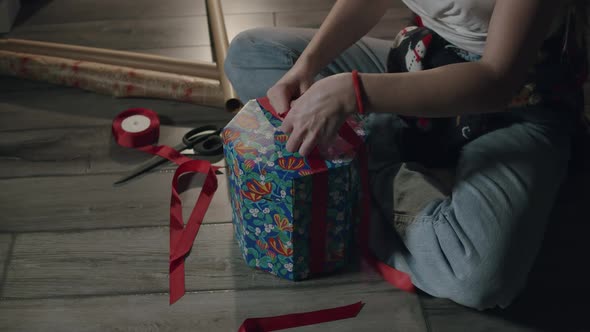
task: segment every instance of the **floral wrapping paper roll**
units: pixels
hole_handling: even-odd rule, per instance
[[[108,94],[118,97],[140,97],[168,99],[213,106],[223,106],[224,102],[223,95],[219,81],[148,70],[136,69],[125,67],[39,55],[12,52],[0,50],[0,74],[84,89],[104,94]]]
[[[312,198],[315,187],[312,174],[318,171],[312,168],[308,159],[286,150],[287,135],[279,131],[280,121],[268,111],[262,108],[256,100],[250,100],[222,131],[225,155],[228,171],[230,196],[233,212],[234,232],[243,257],[250,267],[259,269],[289,280],[301,280],[310,277],[310,256],[320,254],[323,258],[322,274],[344,267],[357,252],[355,232],[360,219],[357,209],[360,199],[358,168],[355,150],[341,139],[324,152],[328,176],[326,219],[318,222],[324,222],[326,227],[325,250],[321,252],[311,252],[313,236],[310,225],[313,221],[312,210],[319,208]],[[357,123],[353,123],[356,134],[365,135],[364,131]]]

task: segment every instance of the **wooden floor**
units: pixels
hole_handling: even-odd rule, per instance
[[[223,110],[169,101],[138,99],[117,99],[78,90],[0,76],[0,274],[0,331],[235,331],[244,318],[274,315],[332,307],[362,300],[367,304],[357,318],[298,329],[309,331],[589,331],[590,294],[588,261],[590,228],[587,206],[590,196],[590,152],[578,160],[558,200],[543,250],[524,295],[509,309],[480,312],[422,294],[407,294],[392,288],[370,272],[352,272],[294,284],[245,267],[233,237],[226,187],[222,182],[186,265],[187,295],[175,305],[168,306],[168,210],[172,166],[166,166],[122,187],[112,187],[114,180],[149,156],[114,145],[109,128],[114,115],[130,107],[145,107],[158,111],[163,121],[161,143],[174,144],[189,127],[206,124],[224,125],[231,117]],[[204,1],[26,0],[16,28],[6,36],[139,51],[189,59],[212,60]],[[334,1],[326,0],[223,0],[230,38],[244,29],[260,26],[296,26],[317,27]],[[393,0],[392,8],[371,35],[391,39],[409,13]],[[202,179],[198,176],[185,181],[184,203],[187,214],[196,198]]]

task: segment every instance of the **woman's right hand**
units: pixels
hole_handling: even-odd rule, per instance
[[[338,0],[324,21],[291,70],[272,87],[268,90],[267,95],[272,105],[278,113],[285,113],[290,107],[291,102],[301,96],[314,82],[314,77],[318,73],[341,53],[370,31],[379,21],[391,4],[389,0],[376,0],[367,5],[367,1],[361,0]]]
[[[287,112],[290,108],[291,102],[301,96],[314,82],[313,75],[307,70],[301,69],[299,66],[295,66],[290,70],[273,86],[267,91],[267,96],[271,104],[279,114]]]

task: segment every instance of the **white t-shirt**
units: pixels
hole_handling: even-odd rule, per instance
[[[437,33],[449,42],[462,49],[477,54],[482,55],[484,50],[489,24],[495,4],[496,0],[402,0],[412,11],[421,17],[424,25]]]
[[[495,4],[495,0],[402,0],[413,12],[420,16],[424,25],[437,33],[449,42],[463,49],[476,54],[483,54],[489,23]]]

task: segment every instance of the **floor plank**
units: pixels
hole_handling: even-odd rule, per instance
[[[447,300],[428,297],[421,297],[420,301],[424,310],[424,314],[428,322],[429,332],[448,332],[465,331],[476,332],[493,331],[514,332],[543,331],[524,326],[493,315],[487,312],[478,311],[464,307]]]
[[[16,25],[35,25],[68,23],[84,21],[111,20],[120,20],[131,19],[139,17],[152,18],[189,16],[206,15],[205,1],[183,0],[172,0],[164,2],[159,0],[140,0],[136,1],[104,0],[98,2],[91,0],[22,0],[22,10]]]
[[[12,79],[4,82],[8,84],[18,85],[22,82],[26,83],[22,89],[0,93],[0,131],[34,129],[75,127],[77,122],[79,127],[110,124],[115,116],[126,109],[139,107],[151,109],[159,114],[162,125],[177,125],[181,124],[194,125],[229,121],[233,115],[221,109],[174,101],[142,98],[117,98],[76,89],[50,86],[55,88],[47,89],[27,89],[28,81]],[[30,98],[33,92],[35,98]]]
[[[54,130],[60,128],[94,128],[98,126],[108,126],[113,120],[106,117],[102,117],[98,114],[91,116],[85,115],[83,110],[70,112],[57,112],[50,109],[45,109],[44,105],[26,105],[27,100],[22,99],[22,103],[15,99],[4,102],[0,102],[0,132],[5,135],[11,132]],[[29,87],[23,86],[21,91],[15,95],[21,96],[33,93],[45,94],[40,91],[35,91],[37,88],[33,86]],[[112,108],[112,111],[107,109],[101,111],[116,114],[117,109]],[[57,91],[56,98],[58,93],[67,90],[59,89],[63,91]],[[48,95],[53,92],[45,91]],[[6,91],[5,96],[10,93]]]
[[[0,132],[0,179],[31,176],[75,175],[108,173],[129,171],[133,169],[139,164],[151,158],[152,155],[133,149],[120,146],[114,141],[111,131],[111,123],[98,127],[82,127],[50,129],[40,129]],[[172,146],[178,145],[182,140],[182,136],[194,127],[183,127],[161,126],[160,137],[157,144]],[[221,161],[224,156],[220,155],[197,158],[216,162]],[[214,125],[218,128],[225,126],[226,122],[209,122],[208,125]],[[174,168],[172,163],[166,163],[163,169],[170,169]]]
[[[60,88],[56,85],[44,82],[28,80],[20,79],[8,76],[0,76],[0,90],[3,94],[9,92],[27,90],[25,91],[36,90],[45,90],[55,88]]]
[[[45,231],[152,226],[166,226],[169,221],[170,187],[173,171],[149,174],[118,187],[113,187],[112,183],[121,177],[122,174],[89,176],[76,176],[29,178],[0,180],[0,209],[6,217],[0,225],[0,232],[20,232]],[[218,175],[218,188],[205,218],[205,223],[231,222],[231,212],[229,208],[226,175]],[[181,186],[188,189],[182,193],[184,215],[188,217],[198,196],[203,179],[201,175],[182,177]]]
[[[426,330],[420,307],[415,295],[396,291],[383,282],[328,286],[318,289],[300,289],[291,288],[238,291],[204,292],[189,294],[172,306],[168,306],[168,297],[163,294],[132,296],[117,296],[74,299],[22,300],[0,302],[0,329],[14,331],[45,331],[49,330],[72,331],[96,331],[100,330],[135,331],[236,331],[245,318],[270,316],[324,309],[362,301],[366,304],[356,318],[293,329],[288,331],[388,331],[421,332]],[[27,319],[14,319],[19,316]]]
[[[10,234],[0,234],[0,288],[3,283],[5,278],[6,266],[9,261],[9,257],[11,253],[13,245],[13,236]]]
[[[147,18],[179,17],[188,16],[201,16],[206,14],[205,0],[172,0],[164,2],[157,0],[143,0],[131,2],[114,0],[104,0],[99,3],[92,0],[58,0],[46,1],[23,0],[23,12],[17,24],[26,25],[58,24],[85,21],[112,20],[126,20],[140,17]],[[328,10],[333,4],[335,0],[300,0],[295,2],[290,0],[250,0],[246,2],[242,0],[222,0],[223,13],[227,15],[236,14],[243,14],[285,12],[296,10]]]
[[[186,17],[161,17],[156,20],[148,18],[144,18],[120,20],[107,20],[35,25],[23,25],[14,28],[6,37],[34,40],[120,50],[136,50],[160,48],[194,47],[211,45],[207,20],[206,16],[188,16]],[[242,14],[226,15],[225,20],[228,37],[230,41],[237,33],[250,28],[264,26],[273,26],[273,15],[270,13],[254,14]]]
[[[121,20],[107,20],[35,25],[24,25],[15,27],[11,32],[6,35],[7,37],[69,44],[122,50],[126,49],[157,48],[187,46],[200,46],[209,45],[209,37],[206,16],[193,16],[191,17],[178,17],[151,19],[144,18]]]
[[[38,298],[72,296],[151,293],[162,293],[168,291],[168,250],[169,234],[168,227],[61,232],[57,233],[29,233],[17,235],[3,290],[3,298]],[[186,261],[186,286],[188,290],[265,289],[277,288],[318,289],[328,285],[380,280],[374,272],[351,272],[295,283],[249,268],[243,260],[236,242],[233,237],[233,224],[221,224],[205,224],[201,228],[191,254]]]

